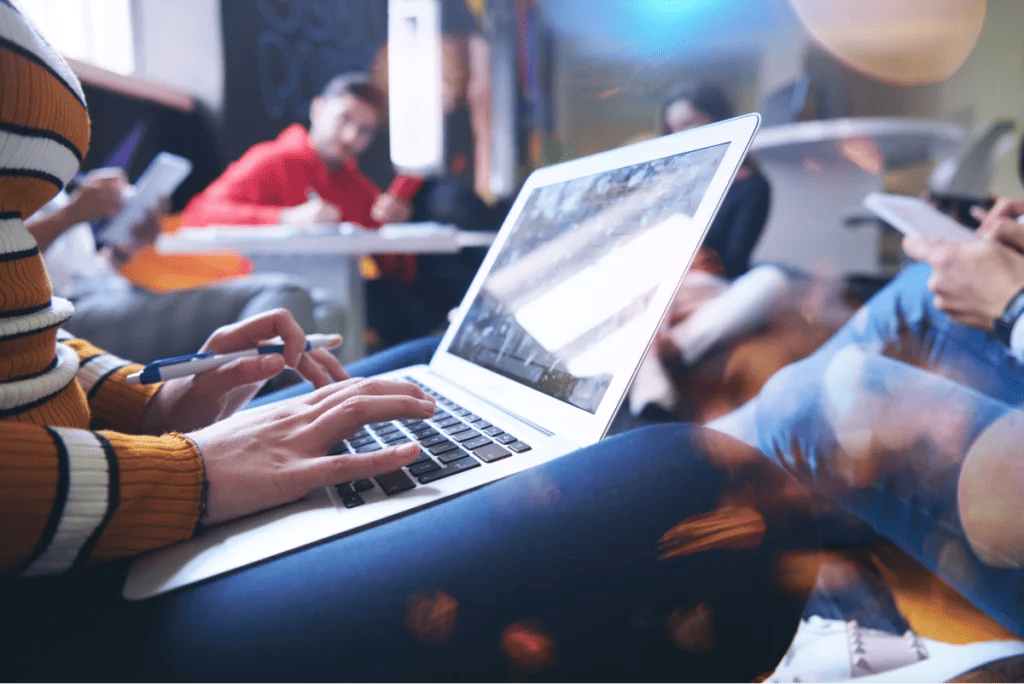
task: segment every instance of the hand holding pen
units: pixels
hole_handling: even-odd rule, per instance
[[[309,188],[306,193],[307,200],[302,204],[281,210],[278,219],[278,224],[296,225],[333,224],[339,223],[342,218],[340,209],[335,205],[326,201],[313,189]]]
[[[166,379],[171,372],[184,376],[166,380],[149,402],[140,427],[144,433],[160,434],[169,430],[183,432],[205,426],[232,414],[250,401],[267,380],[289,367],[318,389],[347,379],[348,375],[331,349],[341,345],[341,335],[307,336],[287,310],[275,309],[217,329],[199,351],[213,360],[203,362],[215,366],[193,375],[186,374],[199,370],[195,360],[182,359],[183,364],[167,363],[160,366],[160,376]],[[272,353],[260,353],[258,348],[281,342]]]
[[[264,354],[283,354],[284,344],[269,344],[246,350],[219,354],[209,351],[190,354],[153,361],[146,365],[142,371],[128,375],[126,379],[130,384],[151,384],[175,378],[187,377],[223,366],[237,359],[258,356]],[[336,335],[311,334],[306,336],[305,351],[327,347],[340,342],[340,336]]]

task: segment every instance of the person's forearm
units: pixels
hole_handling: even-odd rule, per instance
[[[50,215],[38,218],[31,217],[26,221],[25,226],[28,231],[35,239],[41,251],[45,252],[53,242],[65,232],[78,222],[68,215],[64,210],[60,210]]]

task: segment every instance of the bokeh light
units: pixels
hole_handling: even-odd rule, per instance
[[[500,647],[502,651],[516,669],[524,672],[533,673],[553,667],[556,663],[556,641],[549,631],[534,620],[523,620],[510,625],[503,631],[500,642]]]
[[[557,36],[579,42],[587,52],[613,58],[669,58],[701,51],[730,43],[740,37],[757,34],[780,19],[774,2],[743,0],[589,0],[584,7],[576,0],[544,0],[540,4],[546,23]],[[795,21],[786,15],[782,20]]]
[[[409,595],[406,600],[406,616],[405,625],[415,639],[428,643],[444,643],[451,638],[455,630],[459,607],[458,600],[441,590],[431,590]]]
[[[694,515],[674,526],[659,539],[657,546],[659,561],[679,556],[726,549],[737,550],[757,548],[762,543],[766,530],[765,519],[755,510],[745,506],[734,506],[724,505],[708,513]]]
[[[986,12],[986,0],[790,0],[798,18],[814,40],[841,62],[866,75],[883,82],[898,85],[921,85],[943,81],[958,70],[973,48],[981,31]]]
[[[702,653],[710,652],[716,646],[716,639],[714,625],[714,615],[712,607],[706,603],[702,603],[686,610],[676,609],[669,614],[666,625],[671,642],[678,649],[685,652]]]

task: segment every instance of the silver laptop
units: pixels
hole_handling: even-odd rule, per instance
[[[602,439],[760,124],[759,114],[748,115],[539,169],[529,176],[429,365],[409,367],[385,375],[416,382],[439,399],[433,419],[375,424],[335,447],[339,450],[366,451],[409,440],[422,444],[421,460],[393,473],[316,491],[301,501],[214,527],[193,539],[142,556],[133,563],[123,593],[127,599],[141,599],[181,587],[332,537],[365,527],[542,464]]]

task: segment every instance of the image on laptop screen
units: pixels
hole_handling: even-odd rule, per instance
[[[617,351],[645,333],[642,323],[653,296],[669,266],[693,256],[679,251],[679,231],[705,231],[691,221],[729,146],[721,144],[535,189],[528,197],[509,236],[452,339],[448,352],[586,411],[595,414],[617,368]]]

